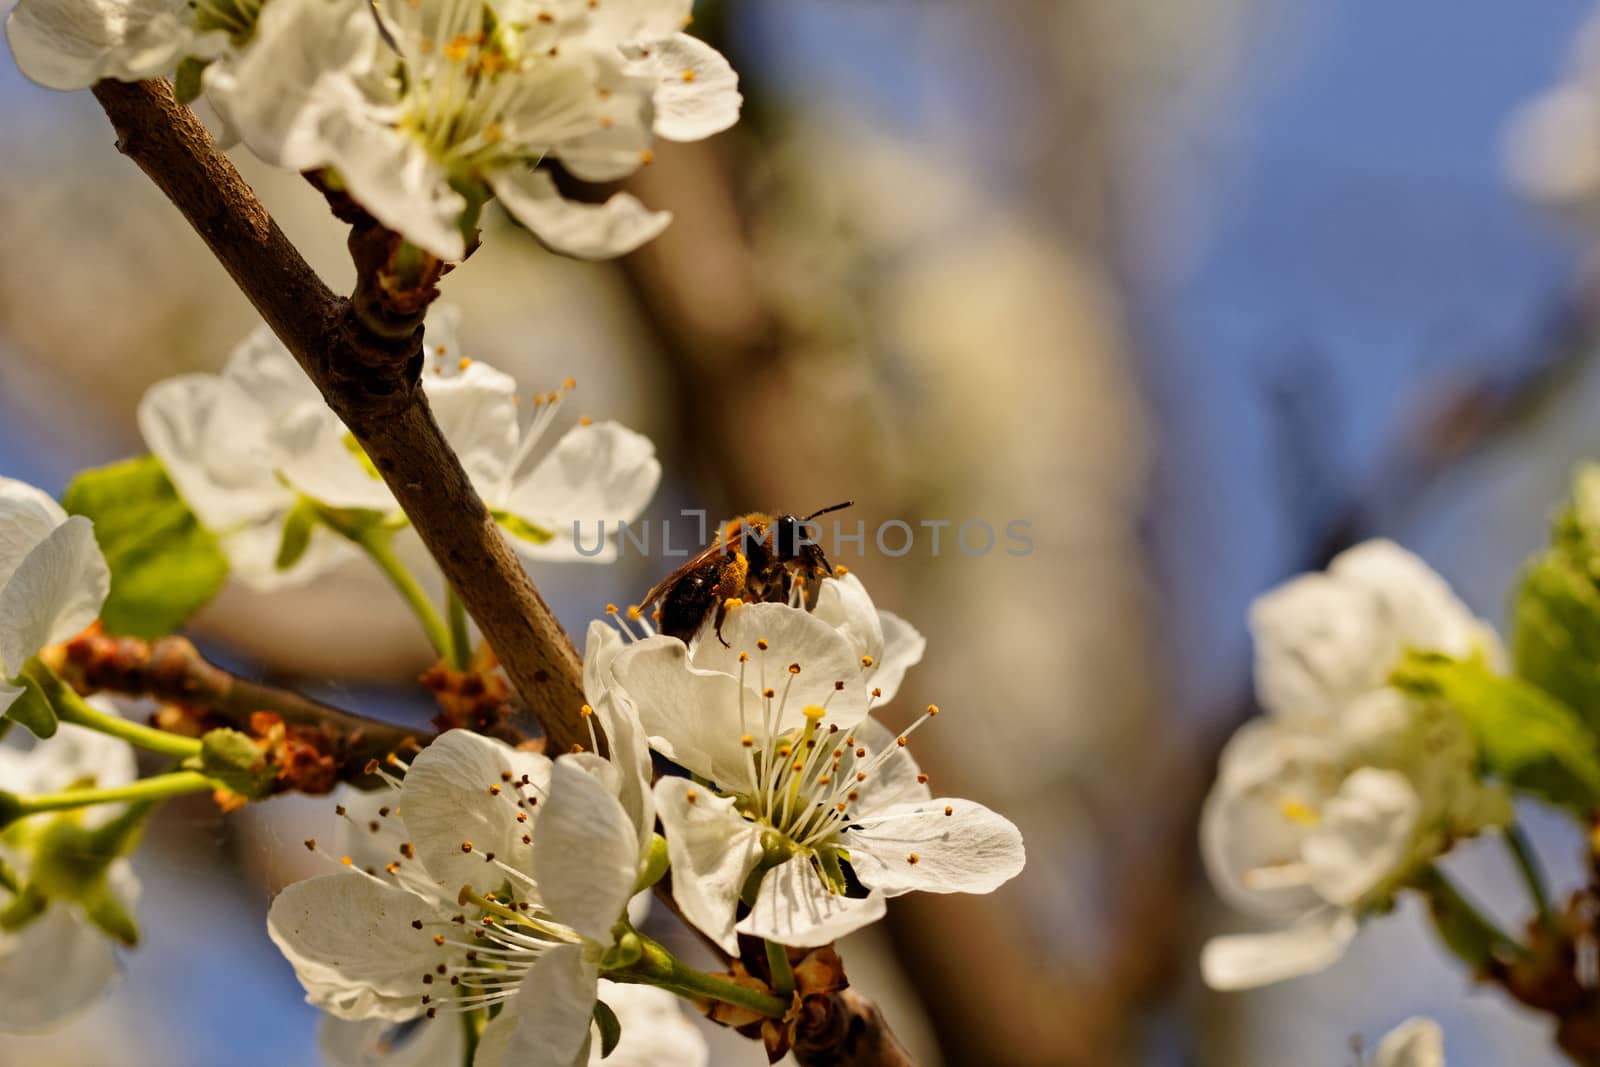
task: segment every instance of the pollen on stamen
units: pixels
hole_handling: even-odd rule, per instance
[[[902,735],[896,739],[896,746],[902,748],[906,747],[908,741],[906,737]]]
[[[587,704],[583,704],[580,708],[580,716],[587,718],[588,717],[593,715],[593,707]]]
[[[945,817],[952,816],[954,811],[953,806],[947,805],[944,810]]]
[[[775,698],[775,689],[769,687],[763,690],[763,697],[768,700]]]
[[[491,784],[488,788],[489,794],[496,796],[500,795],[501,791],[501,787],[497,784]]]
[[[842,680],[837,680],[834,684],[835,691],[843,691],[847,684]]]
[[[340,863],[346,867],[353,866],[353,860],[349,855],[340,857]]]
[[[520,823],[525,823],[527,820],[527,816],[525,812],[519,812],[516,813],[516,820]]]
[[[919,773],[916,777],[917,784],[927,784],[929,777],[926,773]]]
[[[841,565],[835,565],[834,572],[835,577],[841,578],[849,573],[847,566]]]
[[[639,157],[641,165],[651,165],[655,160],[655,152],[651,149],[647,148],[640,151]]]
[[[606,615],[614,615],[618,613],[618,607],[613,603],[607,603],[604,610]]]
[[[698,795],[696,791],[692,789],[686,791],[685,796],[686,803],[693,804],[697,802]]]
[[[682,80],[687,83],[695,81],[696,77],[696,71],[692,68],[682,71]]]
[[[748,734],[743,734],[740,739],[740,742],[743,747],[747,749],[752,748],[754,744],[754,739],[752,735]]]
[[[342,817],[346,816],[346,808],[341,804],[336,804],[334,809],[337,816]]]
[[[863,655],[861,658],[861,664],[863,668],[869,668],[873,666],[874,660],[872,656],[868,655]]]
[[[929,704],[926,709],[926,713],[931,717],[936,717],[940,712],[940,708],[935,704]]]
[[[764,638],[758,638],[756,645],[759,650],[764,651],[769,648],[769,642]]]
[[[847,795],[847,799],[851,802],[859,801],[859,792],[856,790],[851,790]]]
[[[578,421],[580,426],[588,427],[593,425],[594,419],[587,415],[582,415]]]
[[[788,670],[791,675],[798,675],[801,671],[801,666],[797,663],[793,663],[789,665]]]
[[[457,366],[460,371],[464,372],[470,368],[472,361],[467,357],[462,357],[458,362]]]
[[[463,841],[460,846],[463,853],[470,854],[473,850],[473,845],[471,841]]]
[[[741,663],[747,663],[749,658],[746,652],[741,651],[739,654],[738,661]]]
[[[864,772],[856,772],[856,780],[859,782],[864,782],[868,776]]]
[[[317,849],[317,842],[315,838],[309,838],[304,841],[304,844],[308,851],[315,852]]]
[[[915,853],[910,853],[907,857],[908,864],[915,865],[919,862],[919,856]]]
[[[641,621],[643,614],[642,609],[640,605],[630,605],[626,613],[629,619],[633,621]]]

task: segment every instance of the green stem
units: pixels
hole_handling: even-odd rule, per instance
[[[463,1067],[472,1067],[486,1021],[484,1009],[475,1009],[461,1013],[464,1041],[462,1063]]]
[[[739,985],[729,980],[688,967],[657,942],[639,935],[644,950],[638,961],[626,968],[606,973],[605,977],[614,981],[653,985],[692,999],[709,999],[742,1007],[767,1018],[782,1019],[790,1006],[786,999]]]
[[[446,603],[450,644],[449,658],[453,667],[457,670],[466,670],[471,660],[471,642],[465,606],[453,588],[447,582],[446,589]]]
[[[393,533],[377,524],[364,530],[352,540],[362,548],[388,579],[414,613],[436,651],[440,656],[450,656],[452,647],[450,632],[415,577],[393,551]]]
[[[139,780],[124,786],[104,788],[71,789],[53,793],[15,796],[15,808],[7,810],[19,817],[109,803],[148,803],[188,793],[221,789],[221,784],[195,771],[176,771]]]
[[[155,729],[96,709],[39,660],[33,659],[24,667],[23,674],[37,685],[61,720],[124,740],[136,746],[180,759],[187,759],[200,755],[202,745],[199,740]]]
[[[1427,896],[1430,913],[1437,931],[1447,947],[1474,970],[1483,970],[1497,957],[1507,952],[1520,957],[1528,952],[1519,942],[1501,930],[1461,893],[1436,865],[1430,865],[1419,874],[1412,884]]]
[[[1550,903],[1546,880],[1537,855],[1520,824],[1514,822],[1505,827],[1503,836],[1520,874],[1536,907],[1540,923],[1547,931],[1554,932],[1557,926],[1556,918]]]
[[[795,982],[792,968],[788,958],[787,951],[783,945],[767,940],[765,944],[766,956],[772,977],[772,988],[779,997],[787,998],[793,995],[795,988]]]

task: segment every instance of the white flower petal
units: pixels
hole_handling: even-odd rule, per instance
[[[784,710],[778,721],[777,733],[804,726],[804,707],[812,705],[827,707],[827,722],[848,728],[865,718],[869,693],[862,679],[863,664],[849,641],[828,623],[806,611],[779,604],[762,603],[741,605],[728,612],[722,628],[722,642],[713,635],[699,642],[693,653],[693,665],[700,670],[714,670],[736,677],[740,674],[739,653],[749,655],[745,686],[758,697],[764,685],[778,690]],[[790,664],[800,665],[799,674],[788,674]],[[757,643],[763,640],[769,645],[764,652]]]
[[[734,928],[741,890],[761,856],[759,827],[738,815],[733,797],[720,797],[684,778],[664,777],[655,784],[655,799],[665,834],[671,866],[673,896],[687,920],[729,952],[738,952]]]
[[[707,1067],[709,1052],[704,1037],[682,1010],[683,1001],[672,993],[646,985],[616,983],[600,980],[598,995],[613,1011],[621,1027],[621,1039],[610,1055],[602,1061],[598,1041],[594,1042],[589,1061],[590,1067],[657,1067]]]
[[[874,667],[866,672],[864,680],[867,687],[880,689],[881,693],[874,706],[880,706],[893,698],[909,669],[922,661],[927,641],[913,625],[894,613],[884,611],[879,613],[884,636],[884,648]]]
[[[1328,909],[1307,921],[1285,929],[1267,933],[1218,937],[1208,942],[1202,950],[1201,965],[1205,984],[1218,991],[1231,991],[1251,988],[1320,971],[1342,958],[1357,930],[1357,922],[1349,914],[1335,909]]]
[[[504,881],[504,874],[483,858],[489,853],[520,870],[530,870],[534,849],[521,840],[543,816],[544,801],[534,804],[531,799],[547,791],[551,778],[551,762],[543,755],[518,751],[507,744],[463,730],[448,730],[414,758],[401,788],[400,813],[421,863],[451,898],[465,885],[473,885],[480,893]],[[526,774],[534,788],[517,788]],[[462,852],[465,841],[473,845],[471,853]],[[519,813],[529,816],[526,823],[516,821]]]
[[[87,88],[105,77],[130,82],[170,74],[185,56],[209,57],[219,54],[227,45],[227,37],[221,32],[199,33],[185,0],[22,0],[7,20],[7,37],[19,68],[28,78],[50,89],[67,90]]]
[[[548,172],[521,167],[505,167],[488,174],[488,180],[507,211],[552,251],[582,259],[608,259],[631,252],[659,235],[671,221],[671,213],[650,211],[632,194],[616,193],[602,204],[581,203],[562,198]]]
[[[884,654],[885,638],[880,615],[864,585],[853,572],[842,576],[824,578],[818,586],[816,602],[812,610],[813,616],[826,622],[849,641],[857,657],[868,657],[877,662]]]
[[[354,872],[319,876],[289,885],[274,900],[268,915],[269,935],[296,971],[311,1003],[343,1018],[405,1020],[425,1012],[421,998],[428,990],[420,978],[460,953],[456,948],[435,946],[433,928],[415,929],[412,922],[446,923],[450,914],[411,893]]]
[[[110,588],[110,572],[94,538],[91,521],[81,516],[72,516],[34,545],[0,589],[0,675],[13,674],[43,647],[69,638],[95,620]]]
[[[328,1067],[431,1067],[460,1064],[464,1048],[464,1035],[460,1020],[453,1016],[431,1019],[422,1018],[399,1023],[379,1018],[352,1021],[324,1014],[319,1025],[318,1048]]]
[[[499,506],[507,465],[516,450],[518,435],[515,380],[481,361],[473,361],[464,371],[452,375],[424,374],[423,381],[429,404],[444,435],[457,454],[479,492],[492,507]],[[431,346],[436,340],[431,314],[426,342]]]
[[[676,33],[689,23],[694,0],[611,0],[592,7],[590,15],[590,36],[598,42],[619,46],[644,41],[654,41]]]
[[[597,539],[603,529],[615,533],[620,526],[635,519],[649,503],[659,485],[661,469],[651,440],[612,421],[574,427],[524,476],[517,477],[507,497],[507,510],[557,535],[548,543],[515,542],[520,553],[531,558],[586,559],[576,551],[573,538],[580,535],[587,545]]]
[[[624,914],[639,872],[639,845],[636,826],[603,780],[585,771],[582,763],[564,756],[556,761],[535,837],[531,870],[544,905],[552,916],[595,942],[611,944],[611,929]]]
[[[620,687],[633,701],[650,745],[669,759],[697,775],[739,787],[749,782],[748,758],[739,740],[748,727],[741,726],[739,710],[743,691],[751,730],[759,717],[760,701],[742,690],[737,679],[718,672],[694,670],[689,664],[687,648],[675,638],[660,636],[639,641],[617,656],[612,669]]]
[[[0,1033],[31,1033],[49,1029],[93,1005],[118,977],[119,970],[112,942],[99,930],[66,905],[56,904],[14,934],[0,934],[0,988],[6,992],[0,999]]]
[[[1348,907],[1396,874],[1406,858],[1421,815],[1421,800],[1405,776],[1389,771],[1361,767],[1346,778],[1339,791],[1322,808],[1322,821],[1302,844],[1302,854],[1308,866],[1312,886],[1329,902]]]
[[[738,121],[742,104],[737,75],[725,57],[713,47],[687,34],[680,33],[649,45],[649,62],[659,82],[654,95],[655,115],[653,127],[657,135],[673,141],[688,142],[706,138],[729,128]]]
[[[587,958],[582,946],[560,945],[546,951],[529,970],[508,1009],[515,1012],[516,1025],[504,1053],[504,1063],[524,1067],[575,1067],[588,1062],[592,1019],[599,974],[597,963]]]
[[[762,880],[755,904],[748,916],[737,924],[738,932],[795,947],[812,947],[827,944],[882,918],[886,910],[886,897],[883,891],[874,889],[866,898],[852,898],[830,892],[805,858],[797,856],[767,871]]]
[[[1401,1024],[1382,1039],[1370,1067],[1445,1067],[1443,1030],[1434,1020],[1423,1018],[1412,1018]]]
[[[855,807],[858,812],[877,813],[895,804],[917,804],[931,801],[932,795],[926,783],[918,780],[921,771],[908,746],[897,746],[897,735],[870,717],[853,726],[852,731],[860,746],[868,750],[867,761],[874,760],[881,752],[891,752],[856,788],[858,796]]]
[[[18,480],[0,477],[0,587],[4,586],[29,552],[67,519],[67,515],[57,502],[42,490]]]
[[[350,432],[332,411],[319,401],[308,403],[275,421],[269,432],[269,443],[275,451],[278,472],[296,491],[331,507],[371,510],[385,512],[394,510],[397,505],[387,486],[374,468],[363,462],[359,448]]]
[[[636,708],[625,692],[618,690],[602,694],[598,703],[593,705],[609,746],[609,765],[616,770],[616,797],[634,827],[639,861],[641,865],[649,851],[656,818],[651,789],[653,770],[648,741],[640,724]]]
[[[1020,831],[1011,822],[982,805],[962,799],[941,798],[925,802],[898,805],[862,816],[843,837],[853,867],[863,884],[892,896],[911,891],[989,893],[1021,872],[1026,858]]]

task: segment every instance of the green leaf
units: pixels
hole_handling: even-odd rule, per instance
[[[219,728],[206,732],[201,739],[200,769],[202,773],[223,783],[228,789],[249,799],[260,799],[270,794],[277,772],[254,741],[242,732],[226,728]]]
[[[22,725],[37,737],[43,739],[53,736],[57,730],[58,722],[54,707],[33,679],[24,675],[16,680],[23,688],[23,694],[15,700],[6,711],[5,716]]]
[[[1600,746],[1579,715],[1558,699],[1524,680],[1494,674],[1483,662],[1455,660],[1436,653],[1411,652],[1390,681],[1412,696],[1442,701],[1457,711],[1471,728],[1486,769],[1513,788],[1584,815],[1600,808]]]
[[[554,539],[554,532],[534,524],[505,510],[493,509],[491,514],[496,523],[517,538],[537,544],[548,543]]]
[[[1524,574],[1513,608],[1512,652],[1517,674],[1568,703],[1595,730],[1600,731],[1600,586],[1566,554],[1554,550],[1535,560]]]
[[[622,1032],[621,1025],[613,1009],[603,1001],[597,1000],[594,1005],[593,1016],[601,1037],[601,1059],[608,1058],[616,1048],[621,1038]]]
[[[153,639],[176,631],[224,585],[229,567],[214,535],[202,525],[178,494],[158,458],[146,456],[82,472],[68,488],[63,504],[67,511],[92,519],[97,540],[112,572],[110,592],[100,618],[111,633]]]

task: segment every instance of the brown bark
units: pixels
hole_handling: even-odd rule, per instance
[[[367,453],[494,650],[520,694],[542,724],[555,753],[586,743],[589,734],[578,712],[583,702],[579,655],[522,568],[435,422],[420,383],[421,329],[396,339],[374,330],[370,315],[357,315],[350,301],[331,292],[304,260],[190,110],[176,101],[166,82],[100,82],[93,90],[117,132],[119,150],[133,160],[179,209],[312,380]]]

